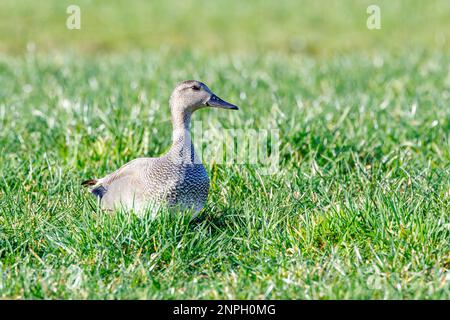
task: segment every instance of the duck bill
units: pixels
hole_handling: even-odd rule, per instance
[[[218,108],[235,110],[239,110],[239,108],[235,105],[232,104],[225,101],[213,94],[212,94],[210,98],[206,103],[207,106]]]

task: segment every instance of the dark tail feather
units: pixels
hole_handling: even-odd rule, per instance
[[[102,198],[106,192],[107,190],[103,186],[99,186],[95,188],[90,192],[100,199],[102,199]]]
[[[91,179],[84,181],[80,184],[85,187],[90,186],[96,185],[97,184],[97,180],[95,179]]]
[[[100,185],[90,190],[92,194],[93,194],[100,199],[103,197],[107,190],[106,188]],[[84,181],[80,184],[85,187],[94,186],[98,183],[98,180],[94,179],[91,179]]]

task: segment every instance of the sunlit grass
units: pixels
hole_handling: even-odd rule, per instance
[[[162,53],[121,55],[93,58],[82,58],[68,55],[4,57],[0,61],[0,298],[418,298],[449,298],[449,275],[450,125],[448,55],[416,51],[395,54],[348,54],[320,62],[310,57],[267,54],[263,57]],[[141,219],[123,212],[108,214],[97,210],[90,196],[79,187],[82,180],[108,173],[137,156],[159,156],[170,146],[170,126],[167,102],[171,90],[178,81],[191,78],[203,80],[219,95],[241,106],[240,112],[201,110],[195,114],[194,120],[202,121],[205,129],[232,128],[279,129],[281,142],[279,173],[262,177],[255,166],[213,164],[204,158],[209,175],[213,180],[207,207],[199,219],[163,214],[153,221],[148,215]]]

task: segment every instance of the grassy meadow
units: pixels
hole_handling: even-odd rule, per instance
[[[366,27],[368,1],[259,1],[244,3],[237,1],[117,1],[112,4],[99,1],[77,1],[81,9],[82,30],[67,30],[65,25],[67,1],[48,0],[44,2],[3,0],[0,4],[0,299],[450,299],[450,6],[448,1],[381,1],[382,29],[370,31]],[[85,179],[103,176],[136,157],[162,155],[171,145],[171,130],[168,97],[176,83],[185,79],[200,79],[221,97],[242,107],[238,112],[202,109],[192,116],[205,130],[246,129],[280,130],[278,171],[271,175],[261,175],[257,164],[219,164],[207,158],[203,159],[212,183],[206,209],[193,221],[187,214],[171,215],[163,211],[154,219],[149,215],[140,218],[126,212],[106,213],[97,208],[94,200],[79,184]]]

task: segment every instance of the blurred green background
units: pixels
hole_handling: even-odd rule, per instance
[[[176,1],[120,0],[116,1],[60,0],[33,1],[29,0],[1,0],[0,5],[0,53],[19,54],[31,49],[38,52],[71,51],[80,54],[89,54],[133,51],[138,50],[158,50],[162,47],[177,50],[192,50],[200,52],[240,52],[261,53],[271,51],[286,53],[304,53],[318,56],[360,50],[370,51],[385,50],[407,50],[416,48],[448,51],[450,30],[450,0],[423,1],[419,0],[389,1],[351,1],[347,0],[335,1],[324,0],[306,1],[287,0],[267,1],[236,1],[224,0],[208,1],[192,0]],[[382,30],[368,30],[366,26],[367,15],[366,10],[371,3],[381,7]],[[71,3],[81,7],[81,30],[70,30],[66,28],[67,8]]]

